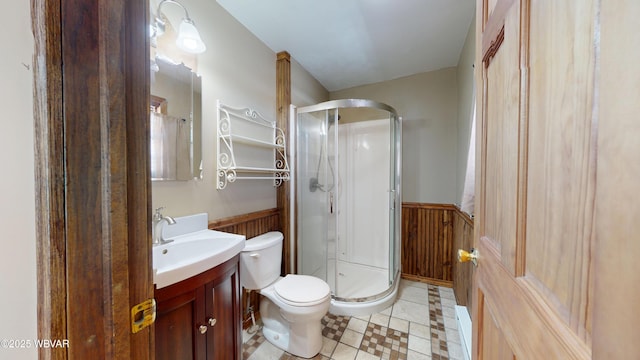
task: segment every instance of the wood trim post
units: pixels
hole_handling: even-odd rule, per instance
[[[149,22],[149,0],[124,0],[127,7],[125,48],[127,52],[125,90],[127,95],[125,100],[127,119],[126,128],[127,148],[126,152],[127,166],[127,208],[129,291],[129,307],[154,297],[152,261],[151,219],[152,211],[151,188],[151,169],[149,153],[150,135],[150,83],[149,56],[150,40],[148,36]],[[146,328],[135,334],[128,332],[130,344],[130,359],[155,359],[155,335],[154,326]]]
[[[61,32],[60,1],[31,1],[32,30],[34,37],[34,116],[36,199],[37,265],[38,282],[37,287],[37,297],[38,339],[68,339],[66,317],[66,252],[65,229],[64,176],[63,142],[64,136],[62,97],[62,50],[60,44]],[[39,351],[39,359],[67,359],[67,347]]]
[[[289,124],[291,97],[291,73],[290,54],[285,51],[277,53],[276,70],[276,90],[277,126],[283,130],[286,139],[289,135]],[[285,181],[277,188],[277,207],[280,211],[282,231],[284,235],[283,252],[283,259],[282,270],[285,275],[296,271],[291,268],[291,258],[295,256],[295,252],[291,254],[291,242],[293,241],[295,246],[295,239],[290,239],[290,210],[290,193],[291,185],[289,181]],[[287,158],[290,158],[291,146],[293,145],[287,142],[288,145],[285,150]]]
[[[36,198],[38,289],[38,339],[68,340],[69,347],[39,349],[39,359],[152,358],[152,332],[149,328],[132,335],[130,320],[131,304],[153,296],[150,256],[150,189],[148,151],[149,86],[147,22],[148,3],[144,0],[31,0],[32,26],[35,41],[34,74],[35,167],[37,189]]]

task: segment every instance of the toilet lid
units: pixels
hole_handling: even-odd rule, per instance
[[[275,291],[279,297],[290,302],[299,304],[310,303],[317,303],[320,301],[325,299],[330,293],[330,289],[328,284],[322,280],[313,276],[303,275],[287,275],[274,285]]]

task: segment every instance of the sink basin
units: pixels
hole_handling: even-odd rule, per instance
[[[198,230],[164,239],[173,241],[169,243],[153,246],[153,255],[154,282],[157,288],[162,288],[181,281],[205,271],[225,262],[241,252],[245,244],[245,236],[210,230]]]

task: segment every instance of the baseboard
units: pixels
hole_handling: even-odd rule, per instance
[[[471,360],[472,336],[472,326],[471,319],[468,312],[467,308],[463,306],[456,306],[455,309],[456,313],[456,317],[458,324],[458,328],[461,340],[462,350],[465,360]]]
[[[402,273],[401,278],[408,280],[425,283],[437,286],[441,286],[451,288],[453,287],[453,282],[451,281],[437,279],[424,277],[408,274]]]

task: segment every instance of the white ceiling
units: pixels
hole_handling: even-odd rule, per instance
[[[247,0],[217,0],[228,12],[275,52],[286,51],[330,91],[388,80],[457,65],[458,61],[474,11],[474,0]]]

